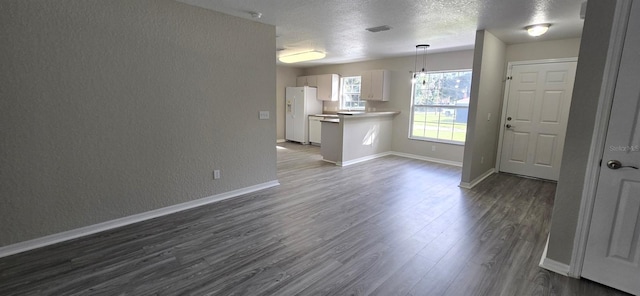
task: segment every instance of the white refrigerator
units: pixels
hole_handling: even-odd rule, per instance
[[[304,86],[303,87],[287,87],[286,90],[285,105],[286,115],[285,119],[286,123],[285,128],[285,139],[288,141],[293,141],[305,144],[309,144],[309,138],[308,115],[321,114],[323,105],[321,101],[316,99],[317,97],[317,88]]]

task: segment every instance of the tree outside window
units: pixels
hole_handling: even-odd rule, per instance
[[[412,96],[412,109],[409,138],[413,139],[457,143],[464,143],[466,136],[471,80],[471,70],[435,72],[427,73],[426,83],[418,83],[413,85]]]

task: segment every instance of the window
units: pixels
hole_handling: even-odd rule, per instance
[[[361,76],[349,76],[340,78],[340,110],[365,110],[365,101],[360,99]]]
[[[426,84],[417,83],[413,85],[410,130],[409,138],[414,139],[464,144],[466,136],[471,79],[471,70],[462,71],[433,72],[427,73]]]

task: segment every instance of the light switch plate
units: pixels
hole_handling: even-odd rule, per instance
[[[263,120],[268,119],[269,119],[270,116],[269,111],[259,111],[259,119]]]

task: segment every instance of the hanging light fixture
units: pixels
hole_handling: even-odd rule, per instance
[[[431,45],[425,44],[416,45],[416,51],[414,69],[412,73],[412,78],[411,80],[412,84],[419,83],[426,85],[426,79],[427,75],[426,70],[426,60],[427,48]],[[422,59],[421,68],[418,72],[418,52],[422,50]]]

